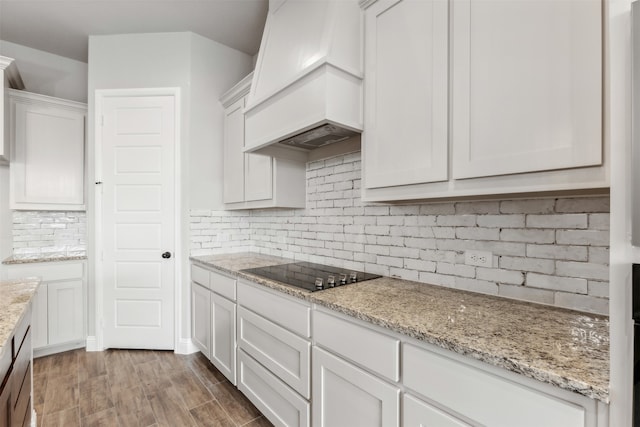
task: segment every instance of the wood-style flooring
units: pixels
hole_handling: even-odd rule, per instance
[[[168,426],[175,427],[186,426],[263,427],[272,426],[251,403],[200,353],[189,355],[178,355],[168,351],[122,350],[109,350],[102,352],[86,352],[84,348],[35,359],[33,365],[34,391],[33,398],[39,427],[113,426],[124,427]]]

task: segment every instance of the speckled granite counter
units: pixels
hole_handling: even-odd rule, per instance
[[[13,334],[15,328],[20,322],[31,299],[39,286],[40,280],[36,278],[24,278],[26,279],[0,281],[0,355],[4,354],[6,344]]]
[[[609,397],[609,321],[606,317],[446,288],[387,277],[313,293],[241,272],[240,269],[294,262],[289,259],[246,253],[239,254],[193,257],[192,260],[329,308],[391,330],[532,378],[608,403]]]
[[[28,263],[51,262],[59,261],[82,260],[87,259],[86,251],[70,251],[68,252],[58,252],[35,254],[15,254],[3,260],[2,264],[21,264]]]

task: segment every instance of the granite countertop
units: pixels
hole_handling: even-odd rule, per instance
[[[31,299],[34,295],[40,283],[39,278],[24,278],[26,279],[8,280],[0,281],[0,355],[4,353],[7,342],[13,334],[16,326],[19,324]]]
[[[388,329],[440,347],[606,403],[609,402],[609,317],[536,304],[387,277],[316,292],[310,292],[241,272],[240,269],[294,262],[293,260],[250,253],[193,257],[193,261],[252,281]]]
[[[86,251],[69,251],[65,252],[56,252],[32,254],[15,254],[2,261],[3,264],[21,264],[28,263],[51,262],[59,261],[82,260],[86,260],[87,258]]]

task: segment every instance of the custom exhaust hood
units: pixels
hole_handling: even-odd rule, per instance
[[[245,151],[297,160],[306,161],[313,150],[346,140],[362,132],[363,124],[362,101],[363,84],[361,15],[357,0],[270,0],[268,15],[245,112]]]

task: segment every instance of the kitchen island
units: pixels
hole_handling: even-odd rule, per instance
[[[294,260],[249,253],[191,257],[192,262],[276,291],[305,301],[314,306],[314,329],[319,318],[351,319],[399,335],[403,345],[403,354],[410,354],[413,344],[431,346],[451,352],[463,362],[468,359],[481,369],[488,364],[493,376],[505,370],[518,376],[507,378],[512,381],[523,376],[535,386],[539,382],[553,387],[544,392],[557,388],[592,399],[598,405],[598,424],[588,422],[584,425],[606,425],[606,407],[609,400],[609,322],[608,317],[448,288],[387,277],[316,292],[307,291],[241,271],[247,268],[288,263]]]
[[[31,302],[38,288],[40,280],[36,278],[0,281],[0,425],[29,425],[31,418],[31,376],[32,356],[30,323],[31,325]]]

